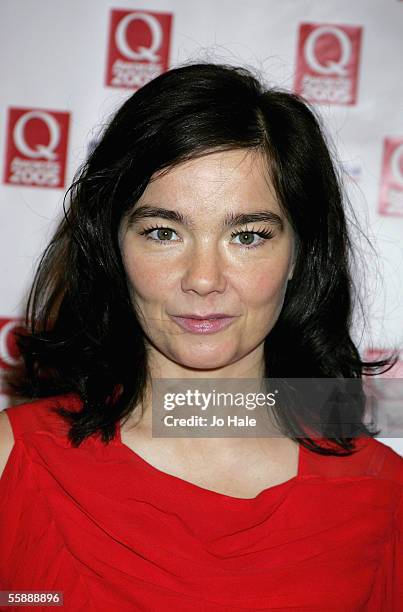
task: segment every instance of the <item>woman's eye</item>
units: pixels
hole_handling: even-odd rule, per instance
[[[172,242],[177,240],[171,240],[172,235],[177,233],[170,228],[158,227],[154,227],[156,228],[152,228],[145,230],[141,231],[140,234],[145,235],[147,239],[152,240],[156,242]]]
[[[266,230],[259,231],[248,231],[236,232],[232,234],[232,238],[239,238],[239,242],[236,243],[241,245],[246,248],[254,248],[259,246],[265,243],[265,241],[273,237],[274,235],[272,231]]]

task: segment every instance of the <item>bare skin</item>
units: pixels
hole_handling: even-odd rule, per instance
[[[299,445],[286,437],[260,438],[152,438],[150,429],[139,425],[132,427],[127,423],[122,426],[121,433],[122,443],[139,455],[151,465],[162,471],[204,488],[222,494],[240,498],[254,498],[264,489],[283,483],[296,476],[298,469]]]

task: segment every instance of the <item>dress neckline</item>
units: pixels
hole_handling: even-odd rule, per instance
[[[257,503],[259,501],[270,496],[280,495],[282,491],[286,492],[290,489],[305,475],[306,455],[307,449],[302,445],[298,443],[298,461],[297,474],[285,481],[278,484],[267,487],[258,493],[255,497],[249,498],[245,498],[228,495],[206,488],[164,471],[151,464],[145,459],[122,441],[121,430],[121,425],[119,421],[117,424],[117,435],[114,439],[116,444],[126,455],[130,459],[145,469],[150,475],[164,480],[167,484],[178,485],[182,488],[184,492],[188,491],[208,497],[213,500],[221,501],[227,504],[242,507]]]

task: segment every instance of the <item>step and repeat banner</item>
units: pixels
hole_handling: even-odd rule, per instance
[[[245,66],[260,74],[268,85],[280,86],[303,95],[319,111],[336,152],[353,209],[364,235],[352,225],[352,231],[361,255],[354,272],[365,310],[366,322],[357,307],[352,334],[363,357],[376,358],[403,345],[403,87],[401,60],[403,49],[403,0],[226,0],[119,0],[3,0],[0,6],[1,58],[0,63],[0,161],[2,177],[0,187],[0,374],[19,363],[13,332],[21,322],[28,291],[37,263],[62,214],[63,197],[75,173],[95,143],[103,127],[128,96],[161,72],[190,61],[213,61]],[[403,379],[403,349],[399,363],[387,376]],[[382,439],[403,454],[403,437]],[[4,386],[0,390],[0,410],[16,401],[4,393]],[[397,395],[380,400],[400,406]]]

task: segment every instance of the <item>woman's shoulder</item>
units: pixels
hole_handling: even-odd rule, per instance
[[[320,455],[316,453],[310,453],[306,456],[309,463],[309,469],[314,473],[329,477],[341,478],[346,477],[371,477],[377,479],[390,480],[403,487],[403,457],[387,444],[375,438],[368,436],[365,436],[355,439],[355,449],[353,453],[349,455],[338,456],[334,455]]]
[[[0,478],[4,470],[16,441],[41,431],[65,432],[65,424],[61,419],[54,411],[55,408],[64,407],[70,409],[78,409],[81,405],[81,401],[77,395],[73,393],[69,393],[64,395],[59,395],[31,400],[15,405],[10,406],[0,411]]]
[[[370,462],[368,465],[368,473],[380,478],[383,478],[395,481],[403,486],[403,457],[389,445],[375,438],[367,438],[367,446],[370,457]]]
[[[0,413],[0,477],[1,477],[10,455],[15,442],[12,427],[9,419],[6,414],[6,410],[2,410]]]
[[[42,430],[57,430],[60,423],[60,417],[55,413],[55,409],[63,407],[70,409],[78,409],[81,405],[81,401],[77,394],[71,393],[51,396],[35,399],[11,406],[3,410],[9,420],[13,433],[15,439]]]

